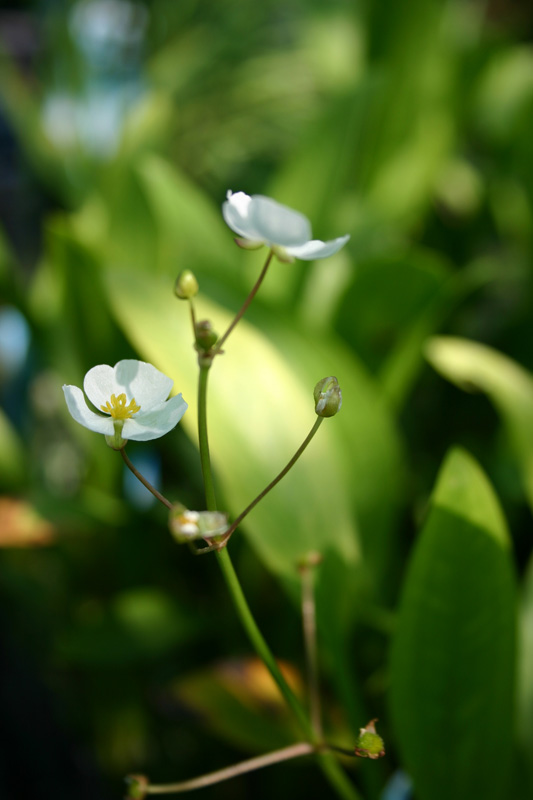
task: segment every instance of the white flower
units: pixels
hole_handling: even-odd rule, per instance
[[[281,260],[291,261],[295,258],[309,261],[327,257],[337,252],[350,239],[349,234],[327,242],[311,239],[312,232],[309,220],[302,214],[267,197],[260,195],[248,195],[242,192],[233,193],[228,190],[227,198],[222,207],[223,217],[228,226],[246,241],[237,243],[250,249],[264,244],[271,248]]]
[[[109,444],[120,449],[128,439],[143,441],[159,438],[175,427],[182,417],[188,406],[180,394],[167,399],[174,382],[150,364],[132,359],[119,361],[114,367],[106,365],[98,365],[89,370],[85,376],[83,388],[87,397],[96,408],[104,412],[105,416],[90,409],[80,388],[70,385],[63,386],[68,409],[75,420],[92,431],[106,435]]]

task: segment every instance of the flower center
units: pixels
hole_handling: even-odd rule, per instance
[[[110,414],[113,419],[120,420],[125,420],[131,418],[135,413],[139,411],[141,407],[135,403],[135,399],[132,399],[128,405],[126,405],[127,400],[125,392],[117,396],[112,393],[110,401],[107,401],[105,405],[100,406],[101,410]]]

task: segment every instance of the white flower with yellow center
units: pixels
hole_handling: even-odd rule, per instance
[[[236,241],[240,246],[251,249],[265,245],[272,249],[281,261],[292,261],[296,258],[309,261],[324,258],[334,254],[343,247],[350,237],[346,235],[327,242],[311,239],[312,234],[310,222],[304,215],[267,197],[260,195],[248,195],[242,192],[233,193],[228,191],[227,198],[222,207],[224,220],[232,230],[244,238]]]
[[[80,388],[70,385],[63,385],[66,402],[71,415],[79,423],[90,430],[104,435],[111,446],[120,449],[128,439],[143,441],[159,438],[175,427],[182,417],[188,406],[180,394],[167,400],[174,382],[150,364],[132,359],[119,361],[114,367],[107,365],[97,365],[87,372],[83,385],[85,396]],[[89,408],[86,396],[96,409],[103,411],[103,415]]]

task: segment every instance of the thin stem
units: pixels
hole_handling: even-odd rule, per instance
[[[169,509],[173,508],[172,503],[150,484],[148,480],[137,470],[127,455],[124,448],[121,448],[120,453],[126,465],[139,481],[162,503]]]
[[[272,250],[270,250],[265,263],[258,279],[238,312],[226,331],[217,342],[212,352],[213,356],[221,352],[222,347],[229,336],[246,311],[260,287],[262,283],[274,254]]]
[[[207,387],[209,371],[212,362],[209,360],[205,363],[201,363],[199,373],[198,396],[198,428],[200,457],[205,491],[207,510],[212,511],[217,511],[216,499],[210,458],[207,427]]]
[[[302,588],[302,615],[305,651],[307,665],[308,683],[311,723],[317,738],[321,739],[323,735],[319,682],[316,625],[316,617],[314,587],[314,567],[306,563],[300,569]]]
[[[172,784],[160,785],[148,785],[146,790],[147,794],[159,794],[184,792],[209,786],[235,777],[256,770],[291,759],[315,753],[316,747],[306,742],[302,742],[264,755],[249,759],[226,768],[200,776],[196,778]]]
[[[196,318],[193,300],[192,298],[189,298],[189,304],[193,334],[196,339]]]
[[[225,547],[216,551],[216,555],[239,618],[256,652],[269,671],[298,722],[302,731],[311,744],[316,747],[321,744],[318,740],[300,702],[287,683],[251,612],[230,558],[228,551]],[[200,368],[198,388],[198,421],[200,454],[206,499],[208,510],[213,511],[217,510],[209,451],[207,429],[207,390],[209,369],[212,362],[211,358],[204,361],[199,360]],[[360,800],[359,795],[331,753],[320,752],[317,756],[322,770],[329,781],[343,800]],[[283,471],[251,505],[246,513],[283,477],[303,451],[318,428],[322,418],[318,418],[311,432],[299,450]],[[271,260],[272,252],[268,257],[262,273],[249,299],[255,294]],[[234,325],[228,330],[223,338],[225,340]],[[240,318],[248,304],[241,309]]]
[[[227,532],[227,538],[231,535],[243,520],[253,509],[279,482],[290,470],[302,454],[314,436],[323,421],[324,417],[317,417],[313,426],[307,437],[287,464],[282,470],[268,485],[241,513],[231,525]]]
[[[318,741],[315,736],[302,706],[285,679],[272,653],[260,631],[254,619],[233,566],[227,548],[217,551],[217,558],[227,585],[233,600],[236,611],[255,650],[271,674],[281,693],[297,719],[303,734],[316,744]]]

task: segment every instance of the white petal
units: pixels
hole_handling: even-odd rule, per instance
[[[250,206],[252,198],[243,192],[232,193],[228,190],[227,199],[223,204],[222,209],[223,216],[226,223],[233,231],[246,238],[258,242],[262,242],[262,237],[255,229],[250,221],[249,214]]]
[[[349,239],[350,235],[346,235],[327,242],[323,242],[319,240],[312,240],[298,246],[291,246],[286,248],[289,254],[297,258],[310,261],[327,257],[339,251]]]
[[[137,441],[146,441],[158,438],[166,434],[177,425],[187,409],[188,405],[179,394],[149,411],[143,414],[142,410],[133,417],[125,421],[122,433],[124,439],[129,439]]]
[[[126,359],[117,363],[114,368],[107,365],[98,365],[87,372],[84,381],[84,389],[89,399],[98,410],[109,401],[112,394],[118,395],[125,392],[128,403],[134,399],[141,408],[147,410],[165,400],[171,391],[173,381],[150,364],[132,359]]]
[[[114,370],[110,365],[99,365],[90,369],[86,374],[84,380],[84,391],[91,403],[98,409],[108,401],[113,393],[121,393],[115,379]]]
[[[64,385],[63,390],[69,411],[73,418],[79,423],[90,430],[99,433],[112,435],[114,431],[113,422],[111,417],[103,417],[90,410],[87,405],[82,391],[78,387],[70,385]]]
[[[134,398],[137,404],[141,406],[141,410],[147,411],[167,399],[173,386],[173,381],[164,374],[148,363],[131,359],[127,359],[117,363],[114,368],[116,381],[122,391],[126,393],[128,401]]]
[[[302,245],[311,238],[311,227],[308,219],[302,214],[267,197],[260,195],[253,195],[249,207],[249,218],[251,227],[259,233],[258,238],[263,240],[270,244],[278,244],[283,246]]]

